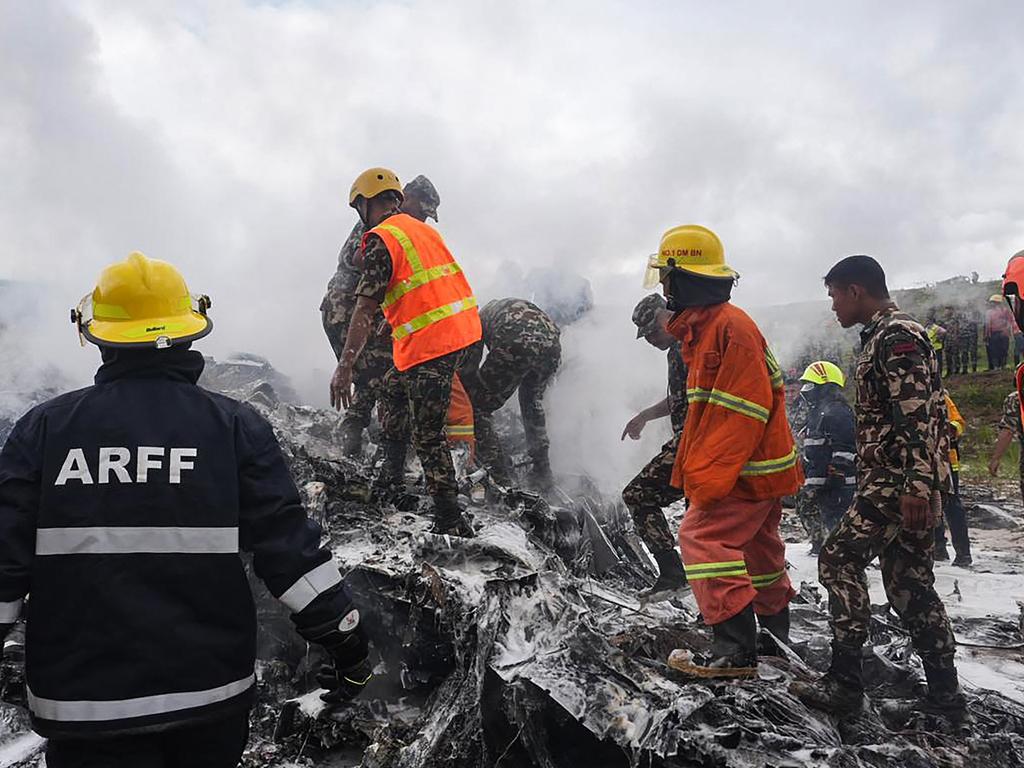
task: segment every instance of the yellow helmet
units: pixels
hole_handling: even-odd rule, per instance
[[[359,175],[353,183],[350,192],[349,205],[353,206],[357,198],[361,196],[370,199],[385,191],[393,191],[397,193],[400,200],[404,198],[401,184],[396,174],[389,169],[378,167],[368,169]]]
[[[810,364],[805,370],[800,380],[812,384],[821,385],[829,383],[835,384],[841,387],[845,387],[845,376],[840,368],[831,362],[827,361],[817,361]]]
[[[1005,300],[1003,294],[992,294],[989,298],[989,302],[996,303],[1001,303]]]
[[[717,235],[709,229],[699,225],[682,225],[670,229],[662,236],[658,253],[649,257],[647,270],[645,274],[644,287],[648,289],[655,287],[662,280],[663,270],[675,267],[687,272],[705,277],[734,279],[738,277],[738,273],[726,264],[723,245]]]
[[[85,296],[71,315],[72,322],[76,324],[81,337],[101,346],[120,347],[149,347],[164,348],[202,338],[212,330],[212,322],[205,312],[212,304],[207,296],[199,296],[193,299],[180,272],[169,263],[149,258],[138,252],[133,252],[123,261],[110,265],[103,270],[92,293]]]

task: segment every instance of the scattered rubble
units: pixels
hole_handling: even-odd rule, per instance
[[[337,415],[280,398],[269,366],[225,369],[212,362],[203,383],[250,402],[272,421],[309,510],[323,523],[375,644],[376,675],[361,700],[329,710],[319,699],[312,673],[318,656],[293,633],[285,610],[257,584],[260,619],[260,695],[244,766],[363,766],[367,768],[600,767],[738,767],[1024,766],[1024,701],[970,685],[967,692],[975,722],[968,736],[949,735],[941,722],[893,714],[892,700],[914,700],[923,685],[920,666],[896,617],[886,605],[875,606],[871,650],[866,659],[872,706],[863,716],[837,720],[805,707],[786,692],[790,680],[819,674],[827,665],[829,629],[822,591],[807,576],[794,603],[791,648],[762,633],[760,680],[724,683],[693,682],[680,677],[663,663],[673,648],[703,649],[711,640],[691,596],[684,593],[668,601],[640,604],[635,595],[654,579],[653,565],[620,504],[602,499],[584,477],[565,483],[555,499],[498,487],[477,475],[461,478],[478,537],[468,540],[429,534],[428,497],[413,490],[407,504],[380,508],[365,503],[372,457],[354,461],[340,455]],[[957,636],[974,651],[1001,654],[1007,664],[1019,664],[1024,636],[1017,617],[979,616],[955,619]],[[35,764],[4,761],[25,738],[26,723],[11,706],[0,720],[0,766]],[[795,568],[804,576],[810,561],[801,555]]]

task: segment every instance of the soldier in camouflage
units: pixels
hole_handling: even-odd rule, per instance
[[[375,329],[355,364],[353,380],[354,390],[353,399],[342,420],[342,450],[349,455],[357,455],[361,452],[363,431],[369,426],[373,409],[383,395],[384,377],[393,364],[390,329],[384,319],[382,310],[378,308],[373,319]],[[320,306],[323,327],[336,357],[341,357],[357,298],[355,293],[362,271],[354,264],[365,230],[362,222],[357,222],[339,252],[336,272],[329,281],[326,294]],[[422,221],[429,217],[437,221],[437,208],[440,203],[439,195],[429,179],[420,175],[404,186],[402,211]]]
[[[942,324],[946,331],[944,342],[944,354],[946,370],[945,375],[952,375],[963,372],[961,368],[962,362],[962,351],[960,343],[963,316],[960,311],[952,307],[947,307],[943,315]]]
[[[980,314],[975,308],[966,308],[963,313],[960,329],[960,336],[959,341],[961,352],[962,373],[967,373],[968,369],[973,372],[977,372],[978,364],[978,340],[980,324]]]
[[[676,538],[669,529],[663,509],[683,498],[682,491],[671,484],[672,473],[687,412],[686,385],[687,369],[681,355],[679,342],[665,328],[672,316],[663,297],[652,293],[640,301],[633,311],[632,319],[637,328],[637,338],[643,338],[651,345],[668,353],[668,391],[664,399],[640,412],[627,423],[621,438],[639,439],[644,426],[650,421],[669,416],[674,435],[664,444],[659,452],[623,490],[622,497],[632,516],[637,533],[648,547],[659,567],[659,576],[653,587],[642,597],[649,599],[685,586],[687,582],[680,556],[676,549]]]
[[[989,470],[993,478],[997,476],[1002,458],[1012,441],[1017,440],[1020,447],[1019,472],[1021,496],[1024,501],[1024,428],[1022,422],[1019,393],[1015,390],[1008,394],[1004,401],[1001,416],[997,426],[999,433],[989,464]]]
[[[835,712],[855,711],[863,704],[862,648],[868,637],[870,605],[865,569],[878,556],[885,590],[891,604],[910,633],[915,650],[922,660],[928,684],[928,696],[922,707],[958,726],[965,722],[966,711],[954,664],[955,641],[945,609],[933,586],[933,529],[937,519],[940,492],[951,491],[947,416],[937,359],[924,328],[890,301],[882,267],[869,256],[851,256],[835,265],[825,278],[834,311],[843,328],[862,323],[862,351],[856,367],[857,489],[855,503],[826,541],[819,559],[819,579],[828,591],[833,628],[832,665],[826,675],[815,684],[793,683],[793,690],[806,704]]]
[[[477,456],[497,483],[508,486],[512,481],[512,467],[495,429],[493,415],[517,391],[531,465],[529,485],[544,492],[553,485],[549,456],[549,443],[542,397],[561,364],[560,329],[539,307],[523,299],[506,298],[490,302],[481,309],[482,340],[468,349],[459,375],[472,402]]]

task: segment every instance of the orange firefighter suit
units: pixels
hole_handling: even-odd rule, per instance
[[[452,394],[447,416],[446,433],[449,444],[463,442],[467,444],[472,456],[475,445],[475,436],[472,404],[457,372],[453,377]]]
[[[779,533],[782,497],[796,492],[803,484],[802,472],[785,411],[785,396],[782,372],[753,320],[742,310],[727,302],[711,306],[685,309],[668,328],[682,343],[682,354],[688,366],[687,393],[689,412],[674,466],[672,483],[683,490],[690,503],[678,534],[687,577],[705,621],[712,625],[728,620],[752,603],[757,614],[770,615],[783,610],[795,593],[785,569],[785,548]]]

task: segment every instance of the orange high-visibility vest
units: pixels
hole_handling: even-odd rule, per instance
[[[377,235],[385,244],[391,257],[392,275],[381,307],[392,330],[394,365],[400,371],[462,349],[479,340],[482,334],[476,299],[463,273],[437,231],[407,214],[400,213],[386,219],[363,236],[363,247],[369,234]]]
[[[458,375],[453,376],[451,399],[447,417],[446,433],[449,442],[467,442],[472,450],[475,441],[474,424],[472,405],[468,395]]]

